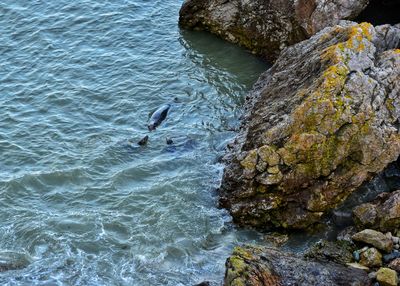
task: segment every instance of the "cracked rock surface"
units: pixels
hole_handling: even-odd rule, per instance
[[[387,25],[375,27],[369,24],[342,21],[339,25],[324,29],[308,40],[299,43],[284,50],[272,68],[263,74],[248,97],[242,129],[226,159],[227,164],[220,191],[220,203],[228,209],[237,223],[260,228],[278,227],[298,229],[305,228],[319,221],[324,214],[342,202],[358,187],[398,158],[400,153],[400,28]]]

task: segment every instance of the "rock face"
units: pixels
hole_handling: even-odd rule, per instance
[[[366,23],[343,22],[337,26],[325,29],[309,39],[284,50],[272,68],[262,75],[246,103],[246,111],[241,132],[226,159],[227,163],[220,191],[220,204],[228,209],[237,223],[262,228],[277,227],[301,229],[319,221],[324,214],[342,202],[358,187],[400,156],[400,49],[400,29],[388,25],[375,28]]]
[[[306,260],[302,258],[282,252],[276,249],[264,247],[252,247],[248,246],[241,248],[237,247],[230,258],[226,262],[226,270],[224,282],[224,286],[260,286],[265,285],[274,286],[297,285],[305,285],[326,286],[342,285],[365,286],[372,284],[365,271],[353,268],[349,268],[333,262],[319,262],[311,260]]]
[[[179,22],[181,27],[195,29],[207,30],[231,42],[239,44],[262,56],[275,59],[284,48],[307,38],[326,27],[337,24],[340,19],[353,19],[368,5],[368,0],[301,0],[295,1],[281,0],[188,0],[181,7]]]
[[[383,193],[379,195],[377,199],[370,203],[366,203],[359,206],[354,209],[353,212],[354,221],[359,228],[373,228],[382,231],[392,231],[400,227],[400,190],[390,193]]]

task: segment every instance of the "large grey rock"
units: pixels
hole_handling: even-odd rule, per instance
[[[368,0],[299,0],[295,1],[287,0],[186,0],[181,9],[179,22],[182,27],[186,28],[207,30],[220,36],[226,40],[239,44],[253,51],[253,52],[274,60],[284,48],[307,38],[326,27],[334,25],[343,19],[353,19],[368,5]]]
[[[283,252],[273,248],[245,246],[247,247],[237,247],[227,261],[224,283],[225,286],[262,286],[266,285],[273,286],[296,285],[311,286],[311,285],[320,286],[350,285],[355,286],[367,286],[372,284],[366,272],[362,270],[345,266],[332,262],[319,262],[315,260],[307,260],[298,256]]]
[[[323,215],[343,201],[364,182],[370,179],[399,157],[400,151],[400,53],[397,36],[400,30],[394,27],[375,27],[366,23],[343,22],[335,27],[325,29],[309,39],[286,49],[270,70],[263,74],[248,97],[242,129],[226,159],[227,165],[220,190],[222,206],[228,208],[236,223],[258,227],[305,228],[319,221]]]

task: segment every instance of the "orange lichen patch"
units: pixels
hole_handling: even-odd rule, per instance
[[[321,59],[327,65],[320,78],[316,80],[311,93],[304,90],[299,90],[298,95],[306,99],[293,113],[293,122],[290,128],[290,136],[282,148],[277,151],[282,158],[285,165],[292,167],[294,176],[301,180],[301,178],[316,178],[329,175],[344,158],[348,157],[355,136],[368,129],[366,121],[370,115],[360,114],[353,116],[351,106],[352,98],[345,89],[346,81],[349,73],[348,60],[352,55],[363,52],[371,39],[372,25],[367,23],[363,23],[345,28],[340,27],[331,34],[342,33],[346,35],[344,41],[325,49],[321,55]],[[355,128],[347,128],[347,135],[339,137],[336,133],[344,124],[356,124]]]

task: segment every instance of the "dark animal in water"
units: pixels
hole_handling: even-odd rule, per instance
[[[166,118],[169,110],[171,106],[170,104],[165,104],[167,105],[164,105],[159,108],[151,115],[150,120],[148,125],[148,129],[151,131],[156,129]]]
[[[166,140],[167,145],[169,145],[173,144],[173,140],[171,138],[167,137]]]
[[[143,146],[147,144],[149,137],[147,134],[145,137],[140,140],[137,144],[141,146]]]

